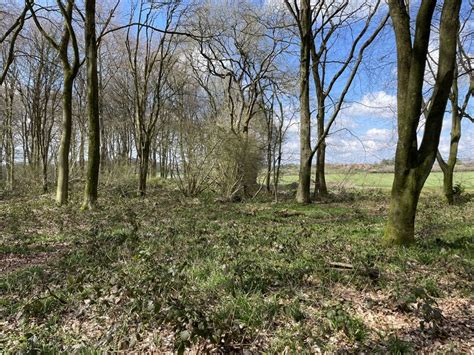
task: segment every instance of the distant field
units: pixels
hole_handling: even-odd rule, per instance
[[[346,173],[328,173],[326,176],[327,183],[333,185],[344,187],[369,188],[379,188],[386,189],[391,188],[393,180],[393,173],[382,173],[360,172],[350,172]],[[474,191],[474,171],[464,171],[455,173],[455,183],[461,183],[466,191]],[[425,185],[425,188],[433,190],[442,188],[443,180],[443,176],[441,172],[432,172],[429,177]],[[283,175],[280,181],[284,184],[287,184],[297,182],[298,176],[294,174]]]

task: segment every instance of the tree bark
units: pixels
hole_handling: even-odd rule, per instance
[[[138,196],[145,196],[147,187],[147,179],[149,163],[150,149],[150,140],[145,137],[145,142],[142,143],[142,147],[139,156],[139,177]]]
[[[425,0],[421,2],[416,21],[416,27],[413,43],[410,28],[410,18],[405,3],[397,0],[389,0],[389,7],[396,38],[397,52],[398,86],[397,100],[398,110],[398,139],[396,152],[394,181],[392,187],[391,200],[385,234],[385,241],[389,244],[407,245],[414,242],[414,231],[416,210],[418,201],[421,191],[434,163],[439,143],[443,118],[451,86],[453,81],[456,50],[456,42],[459,20],[460,0],[444,0],[441,18],[439,38],[440,51],[437,75],[433,92],[426,116],[425,128],[423,138],[419,148],[417,140],[417,130],[422,110],[424,76],[432,19],[436,4],[436,0]]]
[[[315,198],[328,196],[328,191],[326,182],[325,177],[325,161],[326,145],[324,137],[320,146],[317,151],[316,155],[316,162],[315,183],[315,187],[314,194]]]
[[[315,86],[318,107],[317,110],[317,127],[318,141],[321,142],[317,150],[316,155],[315,183],[314,194],[314,198],[327,196],[328,192],[325,177],[325,155],[326,151],[325,128],[325,115],[326,111],[325,104],[325,95],[321,77],[320,78],[318,67],[320,64],[319,58],[317,54],[315,43],[315,38],[312,38],[310,51],[312,60],[313,61],[312,66],[313,78]]]
[[[321,143],[317,150],[316,155],[315,187],[314,192],[314,196],[315,198],[328,196],[328,192],[325,177],[325,155],[326,151],[325,128],[325,111],[323,94],[321,92],[318,96],[318,115],[317,119],[318,133],[318,141],[321,141]]]
[[[89,124],[88,143],[88,155],[85,190],[82,209],[94,209],[98,195],[98,187],[100,163],[100,128],[99,109],[98,86],[97,59],[97,46],[96,35],[95,16],[96,0],[85,0],[85,36],[87,67],[87,112]]]
[[[13,136],[12,123],[12,116],[10,113],[8,116],[6,131],[5,153],[6,169],[6,189],[13,192],[15,183],[15,168],[14,164],[15,158],[15,148]]]
[[[415,217],[417,205],[421,190],[417,185],[417,178],[414,173],[414,170],[407,175],[396,174],[395,179],[398,183],[397,188],[392,188],[391,199],[389,210],[389,216],[385,231],[385,239],[388,244],[397,245],[407,245],[414,242],[414,235]]]
[[[47,193],[48,191],[48,160],[47,156],[42,158],[42,165],[41,163],[42,171],[42,191],[43,193]]]
[[[5,142],[5,151],[6,173],[6,190],[13,191],[15,183],[15,148],[13,132],[13,118],[14,84],[8,81],[8,83],[5,83],[5,98],[7,101],[6,113]]]
[[[69,178],[69,155],[71,143],[72,125],[72,104],[73,78],[66,72],[64,73],[63,88],[63,110],[62,133],[58,157],[58,167],[56,199],[57,204],[60,205],[66,204],[68,200]]]
[[[454,200],[453,179],[455,166],[457,162],[458,146],[461,136],[461,121],[462,117],[460,113],[460,109],[458,105],[458,100],[459,92],[457,80],[457,72],[455,68],[456,75],[454,76],[451,99],[452,112],[451,119],[450,149],[447,162],[444,161],[439,151],[438,150],[437,159],[443,174],[443,188],[444,194],[447,200],[448,204],[453,204]]]
[[[309,93],[310,61],[310,50],[312,37],[311,14],[311,9],[310,0],[302,0],[300,8],[300,32],[301,45],[300,52],[300,155],[299,182],[296,197],[297,203],[310,203],[311,165],[313,156],[311,146],[311,119]]]

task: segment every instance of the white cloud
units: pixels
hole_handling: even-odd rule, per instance
[[[342,117],[349,118],[365,117],[370,118],[377,118],[392,119],[396,117],[396,112],[397,100],[395,95],[391,95],[383,91],[379,91],[371,93],[365,95],[360,102],[354,102],[345,107],[342,112]]]
[[[342,16],[344,18],[351,16],[355,18],[365,18],[371,13],[378,2],[378,0],[351,0],[346,5],[346,0],[336,0],[331,2],[327,5],[323,3],[328,14],[334,12],[342,6],[345,6]],[[266,10],[275,11],[288,10],[284,0],[264,0],[264,7]],[[382,11],[387,11],[387,5],[385,2],[381,2],[377,11],[380,13]],[[317,0],[311,0],[310,3],[312,7],[320,7],[321,3]],[[300,5],[300,0],[296,0],[299,7]],[[293,0],[289,2],[293,7]]]
[[[380,140],[386,142],[390,141],[394,139],[395,132],[391,130],[383,128],[371,128],[366,132],[365,137],[366,139],[371,140]]]

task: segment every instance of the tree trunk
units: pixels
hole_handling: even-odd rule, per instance
[[[85,129],[81,123],[81,126],[79,130],[80,137],[79,150],[79,165],[81,173],[81,177],[84,176],[85,166],[85,157],[84,159],[85,153],[85,142],[84,131]]]
[[[317,123],[318,129],[318,140],[321,142],[317,150],[316,163],[315,179],[315,183],[314,198],[327,196],[328,192],[325,177],[325,163],[326,143],[324,135],[325,127],[325,102],[323,90],[320,84],[319,75],[315,69],[313,72],[317,77],[318,91],[317,89],[318,107]]]
[[[435,160],[445,111],[450,89],[453,83],[456,49],[456,40],[459,24],[460,0],[448,0],[444,1],[440,24],[439,39],[440,44],[438,70],[430,104],[427,110],[425,126],[422,140],[418,149],[417,130],[422,110],[424,75],[431,28],[431,23],[436,4],[435,0],[423,1],[418,11],[415,34],[412,45],[409,14],[404,2],[389,0],[390,13],[396,37],[397,52],[398,85],[397,100],[398,140],[395,161],[395,172],[387,225],[385,231],[385,239],[388,244],[408,245],[414,241],[414,224],[417,205],[420,193]]]
[[[71,143],[72,125],[72,103],[73,81],[70,75],[64,72],[63,103],[63,112],[62,133],[58,157],[58,167],[56,201],[58,205],[62,205],[68,203],[69,175],[69,155]]]
[[[389,216],[385,231],[386,241],[388,244],[399,245],[408,245],[414,242],[414,231],[416,210],[421,189],[417,189],[417,179],[413,172],[409,174],[405,176],[399,176],[395,179],[404,181],[399,187],[392,189]]]
[[[443,173],[443,188],[445,196],[448,202],[448,204],[454,204],[454,199],[453,182],[454,170],[454,166],[450,167],[449,167],[447,171]]]
[[[273,115],[271,111],[266,118],[267,120],[267,161],[266,180],[265,178],[266,186],[266,190],[269,194],[271,191],[271,176],[274,157],[275,152],[273,150]],[[273,103],[271,109],[273,112]]]
[[[96,4],[95,0],[85,0],[85,14],[86,18],[85,25],[85,38],[87,62],[87,112],[89,123],[89,130],[88,139],[89,143],[88,150],[87,173],[82,209],[94,209],[98,195],[98,188],[100,161],[100,126],[99,113],[98,90],[97,55],[96,27],[95,24],[95,10]]]
[[[4,175],[3,172],[3,162],[4,144],[4,132],[0,132],[1,136],[0,147],[0,182],[4,181],[3,180]]]
[[[103,98],[102,100],[103,95],[99,94],[103,91],[103,78],[102,74],[103,70],[102,65],[102,57],[100,51],[100,47],[96,50],[98,50],[98,64],[99,68],[98,73],[98,106],[99,114],[98,112],[99,121],[101,142],[100,149],[100,171],[104,172],[109,163],[108,158],[107,139],[104,120],[103,109]]]
[[[296,198],[297,203],[310,203],[311,166],[312,161],[311,134],[310,130],[311,126],[311,119],[309,93],[310,59],[310,49],[312,36],[311,21],[311,11],[310,0],[302,0],[300,13],[301,23],[301,32],[300,36],[301,41],[300,56],[300,154],[299,183]]]
[[[273,162],[273,158],[271,144],[268,144],[267,149],[267,163],[266,180],[265,178],[266,186],[266,190],[269,194],[271,191],[271,175]]]
[[[457,162],[458,146],[461,136],[461,121],[462,117],[459,110],[458,101],[459,93],[457,79],[457,71],[455,67],[455,73],[453,83],[451,100],[452,112],[452,118],[450,140],[450,145],[449,156],[447,162],[444,161],[439,151],[438,150],[437,159],[443,174],[443,188],[444,194],[447,200],[448,204],[453,204],[454,200],[453,179],[455,166]]]
[[[155,143],[152,150],[152,164],[151,175],[154,179],[157,175],[157,148]]]
[[[313,62],[311,66],[312,70],[316,93],[318,107],[317,108],[317,127],[318,141],[321,142],[317,150],[316,157],[315,182],[314,197],[315,198],[327,196],[328,192],[325,177],[325,155],[326,151],[325,130],[325,118],[326,114],[325,101],[327,93],[324,92],[323,84],[319,72],[319,67],[320,63],[315,46],[315,38],[312,38],[311,43],[311,57]]]
[[[14,93],[12,88],[10,92],[6,91],[7,108],[6,123],[5,146],[5,150],[6,172],[7,176],[6,183],[6,189],[12,192],[14,188],[15,164],[15,148],[13,130],[13,107]],[[7,88],[7,86],[4,87]]]
[[[41,166],[42,168],[42,191],[43,193],[47,193],[48,191],[48,159],[46,154],[46,157],[43,157]]]
[[[148,169],[149,164],[150,146],[150,142],[147,138],[142,147],[141,151],[138,157],[139,163],[139,177],[138,196],[146,196],[147,181]]]
[[[316,161],[315,182],[315,189],[314,194],[315,198],[320,197],[324,197],[328,195],[328,192],[325,177],[325,157],[326,147],[325,140],[323,140],[317,151]]]
[[[7,125],[7,129],[5,149],[6,173],[6,189],[9,191],[13,191],[15,183],[15,168],[14,164],[15,158],[15,152],[13,136],[11,124],[11,117],[9,117]]]

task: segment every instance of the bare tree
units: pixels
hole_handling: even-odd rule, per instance
[[[444,160],[440,151],[437,152],[437,161],[443,173],[443,186],[444,194],[449,204],[454,204],[454,187],[453,183],[454,171],[457,161],[459,142],[461,138],[462,128],[462,118],[468,119],[474,123],[474,118],[468,114],[468,105],[471,97],[474,92],[474,85],[467,84],[467,89],[465,95],[461,95],[459,82],[464,77],[469,76],[470,81],[474,83],[474,69],[472,61],[464,48],[464,43],[467,39],[463,40],[462,31],[460,31],[458,42],[457,59],[457,64],[455,68],[453,83],[449,98],[451,105],[451,127],[448,159]],[[463,22],[465,26],[467,21]],[[467,19],[471,18],[468,15]],[[470,15],[473,10],[471,9]]]
[[[10,66],[13,62],[15,57],[15,45],[18,37],[24,26],[28,9],[26,1],[21,13],[16,19],[5,31],[0,38],[0,45],[9,42],[8,44],[7,55],[3,57],[2,65],[0,75],[0,85],[2,85],[6,76]],[[5,21],[4,15],[3,13],[0,19],[1,22]]]
[[[80,60],[79,47],[73,26],[73,12],[75,0],[68,0],[65,6],[60,0],[56,1],[63,19],[64,26],[60,41],[58,42],[49,34],[45,30],[38,19],[35,8],[30,4],[30,9],[35,23],[41,33],[49,42],[54,49],[58,51],[62,65],[63,75],[62,108],[63,112],[61,144],[60,142],[57,170],[57,182],[56,201],[59,206],[68,202],[69,180],[69,160],[72,130],[73,104],[73,86],[80,67]],[[73,59],[71,64],[69,56],[69,48],[71,44],[73,51]]]
[[[56,63],[57,59],[57,53],[51,45],[39,32],[32,28],[29,32],[30,41],[25,42],[24,51],[30,53],[22,57],[19,66],[21,66],[21,79],[18,83],[17,88],[25,111],[24,120],[25,151],[29,162],[36,176],[42,176],[42,192],[48,192],[50,161],[52,157],[54,130],[57,119],[58,108],[60,101],[60,72]]]
[[[317,136],[320,143],[316,150],[316,164],[314,198],[324,196],[328,193],[325,176],[326,136],[326,116],[330,123],[340,112],[340,103],[343,103],[347,92],[346,88],[349,88],[362,60],[364,52],[380,32],[388,18],[388,13],[383,13],[381,21],[375,29],[371,29],[376,16],[380,13],[381,1],[364,1],[353,6],[354,2],[346,1],[326,3],[322,0],[313,10],[313,29],[311,47],[311,63],[317,106],[316,112],[317,130]],[[350,44],[346,50],[334,46],[335,41],[341,41],[345,39],[344,33],[350,33],[350,38],[346,39]],[[340,92],[336,92],[335,87],[340,84],[344,89]]]
[[[152,141],[155,136],[157,123],[162,113],[163,99],[166,87],[166,77],[170,72],[175,60],[172,55],[176,47],[173,34],[166,34],[170,29],[177,26],[180,18],[179,7],[179,2],[173,1],[157,7],[144,0],[140,0],[137,5],[132,5],[138,7],[136,15],[139,23],[134,33],[131,32],[132,27],[127,28],[126,43],[129,69],[132,79],[135,139],[139,170],[139,177],[138,194],[142,196],[146,194],[146,187]],[[162,14],[160,10],[163,10],[165,24],[164,29],[165,33],[161,33],[156,45],[155,38],[156,32],[151,28]],[[131,12],[131,23],[135,15],[135,8]]]
[[[377,11],[381,1],[377,1],[369,10],[366,20],[359,33],[353,39],[350,49],[345,58],[337,61],[341,63],[332,77],[326,77],[331,60],[329,56],[330,50],[329,46],[332,36],[337,37],[337,31],[343,27],[355,17],[360,8],[349,10],[351,1],[333,2],[321,1],[312,6],[310,0],[302,0],[298,3],[285,0],[286,7],[290,12],[297,27],[300,41],[300,156],[299,181],[296,200],[301,203],[307,203],[311,202],[310,189],[312,160],[316,152],[318,152],[316,181],[316,193],[326,194],[327,190],[324,177],[325,147],[325,139],[338,115],[363,58],[364,51],[375,39],[387,21],[388,15],[383,18],[375,29],[369,31],[372,20]],[[310,78],[312,68],[318,106],[317,110],[318,136],[317,142],[312,147],[311,138],[311,123]],[[348,71],[343,88],[336,98],[331,94],[336,82]],[[325,123],[328,110],[327,100],[329,97],[334,102],[329,119]],[[320,45],[315,44],[319,37]]]
[[[263,114],[260,103],[264,90],[271,85],[271,79],[277,70],[276,65],[277,58],[287,49],[288,45],[281,40],[280,29],[276,26],[270,26],[265,22],[263,13],[257,11],[250,2],[238,3],[232,2],[226,9],[225,16],[222,8],[218,6],[202,6],[193,18],[192,24],[201,35],[199,43],[199,51],[204,61],[201,70],[206,70],[219,81],[224,94],[222,102],[212,101],[218,116],[225,118],[222,124],[226,126],[233,137],[229,137],[226,141],[234,145],[233,153],[241,152],[230,159],[235,159],[235,169],[226,168],[227,172],[235,171],[234,179],[229,176],[232,189],[224,188],[234,194],[242,193],[248,195],[251,189],[255,186],[259,168],[258,160],[260,155],[252,146],[253,135],[258,134],[254,129],[252,133],[251,123]],[[209,88],[204,89],[209,92]]]

